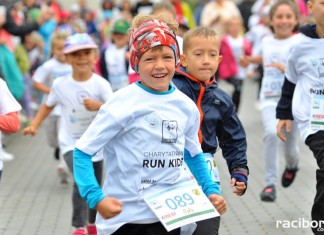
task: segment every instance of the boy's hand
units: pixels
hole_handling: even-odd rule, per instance
[[[92,100],[92,99],[87,98],[83,100],[83,103],[86,109],[90,111],[95,111],[99,110],[102,104],[101,102]]]
[[[230,182],[230,186],[236,188],[233,191],[236,195],[241,196],[245,193],[245,191],[247,188],[246,184],[244,183],[246,182],[240,182],[235,179],[237,178],[232,178]]]
[[[34,136],[36,135],[38,131],[37,128],[36,128],[33,126],[29,126],[27,127],[22,130],[22,134],[24,135],[28,135],[29,134],[33,136]]]
[[[217,194],[212,194],[208,196],[208,197],[210,201],[218,212],[220,213],[218,214],[223,214],[225,213],[227,209],[227,205],[225,199],[221,196]]]
[[[109,197],[105,197],[104,199],[97,204],[96,209],[104,219],[108,219],[113,217],[121,213],[122,209],[122,202],[114,198]]]
[[[286,137],[283,132],[282,130],[285,126],[285,130],[288,134],[291,130],[291,121],[290,119],[287,119],[283,120],[279,120],[277,126],[277,135],[281,140],[285,142],[286,141]]]
[[[238,167],[240,168],[235,168],[231,174],[231,177],[230,186],[235,188],[233,191],[236,195],[241,196],[244,194],[247,188],[248,182],[248,169]]]

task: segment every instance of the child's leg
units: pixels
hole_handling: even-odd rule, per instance
[[[34,118],[33,117],[33,112],[31,108],[32,97],[31,92],[31,78],[29,73],[25,73],[23,76],[25,88],[25,90],[23,98],[24,107],[26,112],[26,116],[30,119]]]
[[[196,230],[194,231],[193,235],[217,235],[219,234],[220,218],[221,217],[215,217],[213,218],[212,218],[196,222],[197,226]]]
[[[316,194],[315,196],[311,214],[312,214],[312,220],[320,222],[324,220],[324,131],[318,131],[318,132],[307,137],[306,141],[305,142],[313,153],[314,156],[317,162],[319,169],[316,170],[316,178],[317,182],[316,187]],[[321,231],[317,231],[317,227],[312,228],[314,234],[324,234],[319,232]],[[321,225],[322,227],[323,229],[323,225]]]
[[[234,91],[232,95],[232,100],[235,106],[236,113],[237,111],[238,113],[240,102],[241,96],[241,92],[242,88],[243,80],[237,79],[234,78],[232,84],[233,82],[234,90]]]
[[[103,160],[97,162],[93,162],[93,164],[95,176],[99,185],[101,185],[102,181],[102,174],[103,164]],[[94,209],[89,208],[88,215],[88,220],[89,224],[94,224],[95,222],[97,211]]]
[[[291,127],[291,132],[289,133],[285,133],[287,137],[287,139],[284,145],[284,152],[286,163],[286,167],[290,169],[294,169],[298,167],[299,159],[299,154],[298,137],[299,139],[297,123],[293,121]]]
[[[72,200],[72,226],[73,226],[77,228],[81,227],[85,227],[87,223],[87,209],[88,207],[85,200],[82,198],[77,187],[76,183],[74,181],[73,185]],[[64,155],[64,159],[66,163],[72,174],[73,174],[73,151],[70,151],[65,154]]]
[[[267,106],[269,107],[264,107],[262,110],[262,116],[264,128],[264,137],[263,141],[264,147],[265,171],[266,181],[267,185],[276,185],[277,181],[278,165],[279,165],[278,158],[278,152],[279,140],[277,136],[276,130],[277,120],[275,117],[275,111],[276,107],[274,106]]]

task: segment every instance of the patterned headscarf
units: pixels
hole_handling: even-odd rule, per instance
[[[157,20],[149,20],[139,25],[131,31],[129,46],[130,48],[130,62],[131,66],[134,71],[138,72],[138,64],[141,57],[146,51],[156,46],[169,46],[174,51],[175,61],[175,65],[178,65],[180,58],[179,46],[177,42],[175,33],[165,22]]]

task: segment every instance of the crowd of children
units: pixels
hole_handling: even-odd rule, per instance
[[[234,187],[233,193],[241,196],[247,191],[249,171],[245,130],[239,118],[241,93],[245,78],[260,78],[259,101],[264,129],[263,152],[266,187],[261,191],[260,197],[262,201],[275,202],[279,156],[279,139],[285,141],[283,155],[286,165],[281,178],[282,187],[289,187],[295,179],[299,166],[298,128],[304,141],[313,152],[319,167],[317,171],[317,190],[312,211],[312,218],[317,221],[323,218],[323,164],[320,137],[323,131],[322,114],[321,79],[324,75],[323,58],[318,58],[324,47],[323,43],[324,31],[320,23],[324,17],[322,0],[309,0],[306,5],[305,1],[277,0],[256,0],[250,12],[250,17],[244,17],[236,3],[230,0],[208,1],[199,7],[199,21],[194,21],[194,7],[185,1],[175,0],[160,2],[140,1],[133,6],[130,1],[122,1],[120,6],[112,0],[102,0],[100,10],[91,9],[87,1],[81,0],[65,9],[56,1],[34,1],[14,4],[8,12],[17,24],[37,20],[42,15],[38,30],[23,35],[20,39],[8,37],[8,41],[0,40],[0,49],[7,54],[7,60],[1,60],[0,71],[8,86],[0,79],[0,90],[7,96],[0,98],[0,131],[15,132],[19,128],[18,113],[22,105],[20,117],[24,122],[23,134],[35,135],[45,119],[48,143],[54,150],[54,157],[59,160],[58,171],[62,183],[68,183],[68,169],[74,177],[72,201],[72,224],[75,235],[114,234],[181,234],[180,227],[168,232],[146,203],[145,198],[150,194],[168,190],[172,186],[178,186],[195,178],[213,207],[221,214],[226,212],[226,200],[221,195],[220,178],[214,154],[219,147],[228,166],[231,177],[230,186]],[[195,235],[209,235],[218,234],[220,217],[214,217],[196,222],[190,232]],[[166,155],[165,161],[182,160],[183,164],[166,168],[162,163],[161,168],[149,167],[150,158],[146,153]],[[233,93],[228,94],[217,85],[222,79],[234,87]],[[11,70],[17,82],[10,81],[9,62],[18,69]],[[313,20],[309,15],[310,12],[318,24],[308,26]],[[101,187],[103,168],[107,173]],[[0,151],[0,178],[3,165]],[[299,25],[306,25],[301,30],[299,34]],[[310,67],[305,58],[312,62]]]

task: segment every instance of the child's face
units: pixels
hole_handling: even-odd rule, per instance
[[[140,59],[138,67],[138,72],[140,76],[142,85],[150,89],[155,91],[162,92],[168,91],[170,81],[174,75],[175,71],[175,58],[173,50],[167,46],[162,46],[158,48],[160,49],[154,48],[149,50],[144,53]]]
[[[234,18],[230,19],[228,23],[227,28],[229,35],[230,35],[235,38],[239,36],[242,31],[243,27],[242,22],[239,18]]]
[[[292,10],[290,6],[286,4],[280,4],[274,12],[273,16],[270,20],[270,24],[273,28],[274,32],[276,38],[280,39],[284,39],[290,37],[293,33],[293,31],[298,22],[293,10]]]
[[[82,49],[84,50],[80,50],[66,54],[66,59],[68,63],[72,66],[73,70],[73,72],[78,73],[92,73],[92,70],[97,60],[98,56],[97,51],[94,49]]]
[[[64,40],[58,39],[54,42],[54,44],[52,50],[53,54],[57,59],[57,60],[61,62],[65,62],[64,47]]]
[[[314,17],[316,22],[317,27],[323,30],[324,30],[324,0],[310,0],[307,2],[307,6],[310,13],[313,14]]]
[[[121,48],[128,44],[129,38],[128,34],[112,33],[111,38],[112,36],[112,41],[113,41],[117,48]]]
[[[183,55],[181,55],[181,62],[182,66],[186,67],[187,72],[192,76],[196,78],[201,81],[205,82],[209,81],[211,77],[213,77],[217,69],[222,57],[219,54],[219,40],[215,37],[207,37],[209,38],[197,36],[189,39],[189,43]]]

